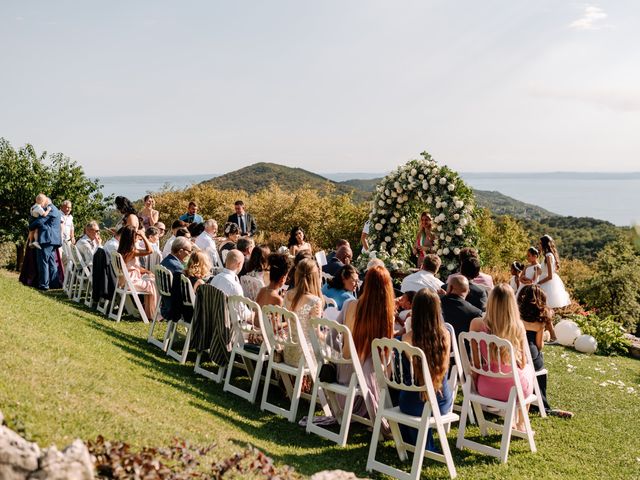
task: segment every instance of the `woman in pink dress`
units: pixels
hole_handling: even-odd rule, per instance
[[[525,397],[532,393],[534,368],[527,362],[526,351],[528,345],[525,328],[520,319],[519,311],[513,290],[508,284],[499,284],[490,292],[485,316],[474,319],[470,325],[470,332],[485,332],[507,340],[512,344],[520,383]],[[512,378],[498,378],[481,375],[477,375],[475,379],[477,390],[480,395],[502,401],[507,401],[514,382]],[[507,372],[511,369],[508,362],[508,352],[500,351],[500,371]],[[498,372],[498,365],[493,363],[498,356],[497,352],[492,351],[490,356],[492,360],[491,371]],[[524,420],[518,411],[518,416],[515,428],[519,430],[524,430]],[[484,361],[489,357],[486,345],[481,342],[480,349]],[[474,354],[473,363],[478,365],[480,361]]]
[[[127,268],[128,273],[133,285],[138,292],[147,292],[144,296],[144,306],[145,312],[148,318],[152,318],[157,302],[157,294],[154,276],[151,272],[141,267],[139,262],[138,257],[148,255],[152,253],[152,247],[144,232],[144,229],[137,230],[134,226],[125,226],[121,234],[118,249],[118,251],[122,256]],[[137,248],[136,244],[140,239],[144,245],[144,249]]]

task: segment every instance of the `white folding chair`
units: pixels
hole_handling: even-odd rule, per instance
[[[149,323],[148,319],[143,306],[138,295],[144,295],[148,293],[144,292],[138,292],[133,285],[123,258],[118,252],[114,252],[111,257],[113,269],[117,279],[109,311],[108,318],[116,320],[116,322],[120,322],[125,306],[125,302],[128,296],[132,300],[137,310],[144,323]],[[116,306],[116,301],[119,294],[121,299]]]
[[[71,254],[75,268],[75,280],[73,288],[73,293],[72,300],[79,303],[87,295],[87,286],[91,281],[91,273],[81,253],[80,253],[75,245],[71,245],[70,248]]]
[[[335,300],[335,299],[328,297],[325,295],[323,295],[323,297],[325,304],[325,308],[327,308],[332,307],[337,309],[337,303]]]
[[[192,319],[186,319],[182,317],[176,322],[172,322],[168,344],[166,352],[169,356],[177,360],[182,364],[186,363],[191,338],[192,326]],[[181,275],[180,278],[180,282],[181,294],[184,306],[189,307],[193,309],[195,301],[195,292],[188,277]],[[178,328],[182,326],[186,329],[184,345],[181,353],[172,348]]]
[[[233,335],[233,344],[223,389],[255,404],[262,373],[265,362],[268,362],[270,347],[269,339],[266,334],[260,306],[253,301],[241,296],[229,296],[228,301],[229,314]],[[236,361],[240,357],[251,380],[250,387],[248,391],[232,384],[232,367]],[[251,345],[259,351],[248,350],[245,338],[253,337],[262,340],[261,345]],[[243,312],[252,312],[253,321],[248,321]]]
[[[532,394],[525,398],[520,381],[512,344],[507,340],[481,332],[464,332],[459,335],[459,349],[466,381],[463,387],[464,397],[456,447],[461,449],[465,447],[499,458],[502,463],[506,464],[512,435],[527,439],[532,453],[537,452],[526,406],[536,401],[536,395]],[[514,381],[507,401],[501,401],[482,396],[478,393],[473,374]],[[473,407],[482,437],[486,435],[489,427],[502,433],[501,447],[498,449],[464,438],[468,413]],[[504,425],[486,420],[481,406],[489,406],[504,412]],[[525,421],[525,432],[520,432],[512,429],[517,408]],[[469,359],[466,344],[469,344],[472,360]],[[502,358],[505,352],[509,358]]]
[[[307,433],[313,433],[335,442],[341,446],[345,446],[347,441],[350,426],[352,419],[366,426],[372,426],[372,420],[375,415],[375,409],[355,347],[351,333],[348,327],[331,320],[322,318],[311,318],[311,326],[310,337],[318,356],[318,372],[313,387],[306,429]],[[338,433],[333,432],[313,422],[319,390],[324,392],[332,415],[340,425],[340,429]],[[337,382],[322,382],[318,377],[322,364],[332,363],[337,368],[341,366],[346,367],[351,366],[353,371],[348,385],[343,385]],[[368,418],[353,414],[353,408],[356,397],[362,397],[368,414]],[[337,395],[344,397],[344,407],[340,408]]]
[[[65,264],[64,273],[63,290],[68,297],[71,298],[71,286],[74,280],[75,272],[75,267],[72,256],[71,251],[71,242],[63,242],[62,247]]]
[[[321,272],[321,284],[323,285],[327,283],[334,278],[333,277],[333,276],[325,272]]]
[[[452,479],[457,476],[446,434],[446,425],[459,419],[458,415],[452,412],[441,414],[424,353],[421,349],[395,339],[374,339],[372,343],[372,355],[380,397],[374,424],[374,428],[366,467],[367,471],[375,470],[399,479],[408,480],[416,480],[420,478],[424,457],[445,463]],[[389,423],[399,457],[403,461],[408,459],[407,451],[414,453],[410,473],[394,468],[375,459],[380,438],[383,418]],[[393,407],[389,392],[390,388],[418,393],[425,392],[429,400],[425,402],[422,416],[414,416],[402,412],[399,407]],[[425,450],[428,431],[435,427],[443,454]],[[399,423],[418,430],[416,445],[405,443],[400,432]],[[415,361],[419,362],[423,375],[420,379],[414,368]],[[404,372],[403,355],[408,360],[409,372]],[[404,382],[410,382],[409,386]]]
[[[452,395],[452,411],[461,411],[461,407],[455,403],[459,388],[464,384],[464,373],[462,367],[461,359],[459,351],[458,340],[456,337],[454,327],[450,324],[445,322],[445,326],[449,333],[451,346],[450,359],[454,359],[454,363],[449,370],[447,380],[450,391]],[[475,420],[472,409],[469,412],[471,422],[475,424]],[[448,425],[447,432],[449,431],[451,425]]]
[[[291,422],[295,421],[299,402],[301,397],[302,383],[304,376],[307,375],[314,381],[317,371],[317,364],[313,353],[309,349],[297,315],[281,307],[270,305],[262,307],[265,331],[271,346],[261,404],[261,410],[266,410],[285,417]],[[268,395],[272,371],[280,374],[290,399],[290,407],[287,409],[268,402]],[[297,366],[291,366],[276,358],[276,352],[284,352],[285,348],[300,348],[302,353]],[[326,415],[330,415],[330,411],[322,393],[319,397]],[[296,380],[292,386],[291,378]]]
[[[535,372],[533,379],[533,392],[536,396],[536,402],[538,407],[539,413],[541,418],[546,418],[547,414],[545,409],[542,395],[540,389],[538,378],[540,376],[548,374],[548,370],[544,368],[538,371],[535,371],[529,347],[526,345],[525,352],[527,357],[527,361],[532,367]]]
[[[323,250],[316,252],[315,257],[320,269],[325,265],[327,265],[327,259],[326,254],[324,250]]]
[[[153,270],[155,278],[156,286],[158,293],[158,301],[147,339],[148,343],[155,345],[163,351],[166,352],[168,347],[169,338],[172,328],[173,321],[167,320],[167,326],[162,341],[161,341],[153,335],[161,316],[161,304],[163,299],[171,299],[171,288],[173,280],[173,276],[172,272],[162,265],[157,265]]]
[[[153,251],[152,253],[144,257],[140,257],[144,260],[144,268],[150,271],[154,271],[154,268],[161,263],[163,258],[161,252]]]

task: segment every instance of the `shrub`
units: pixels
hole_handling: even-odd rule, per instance
[[[507,215],[497,217],[493,217],[488,209],[477,209],[475,214],[478,231],[478,242],[477,247],[483,265],[495,269],[509,271],[510,265],[514,260],[523,260],[529,245],[528,236],[526,232],[517,220]]]
[[[596,353],[602,355],[608,356],[613,355],[626,355],[628,352],[628,347],[630,343],[624,336],[624,328],[615,320],[615,316],[609,315],[605,317],[601,317],[594,313],[589,313],[585,315],[574,315],[570,317],[579,325],[583,334],[587,334],[593,336],[598,343]]]

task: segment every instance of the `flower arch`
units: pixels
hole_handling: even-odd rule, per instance
[[[420,159],[411,160],[385,177],[376,188],[371,212],[369,216],[370,224],[369,233],[371,244],[381,258],[408,260],[417,230],[417,221],[422,211],[427,211],[432,215],[435,238],[434,248],[442,260],[443,269],[450,271],[456,270],[458,263],[457,255],[462,247],[474,245],[477,235],[477,230],[473,219],[474,197],[473,193],[456,172],[445,166],[439,166],[427,152],[423,152]]]

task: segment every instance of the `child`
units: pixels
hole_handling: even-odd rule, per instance
[[[514,293],[518,291],[521,285],[520,278],[521,273],[524,267],[522,263],[515,260],[511,265],[510,274],[511,272],[511,278],[509,282],[510,285],[514,291]]]
[[[527,258],[528,264],[520,276],[520,288],[524,285],[530,285],[538,283],[538,280],[542,272],[541,266],[538,261],[539,251],[534,247],[530,247],[527,252]],[[517,295],[518,290],[515,290]]]
[[[394,336],[402,335],[409,332],[411,329],[411,312],[413,299],[415,295],[415,291],[406,291],[402,296],[397,298],[395,302],[396,304],[396,309],[394,331]]]
[[[566,290],[563,281],[557,274],[560,267],[560,260],[555,243],[549,235],[543,235],[540,240],[540,244],[544,257],[541,274],[538,283],[544,291],[547,297],[547,306],[553,309],[568,306],[571,302],[569,295]]]
[[[47,216],[50,212],[51,208],[49,207],[45,209],[48,199],[44,194],[41,193],[36,196],[35,203],[30,210],[31,216],[35,218]],[[38,229],[34,229],[29,232],[28,241],[30,248],[36,248],[41,249],[41,247],[37,240],[38,236]]]

